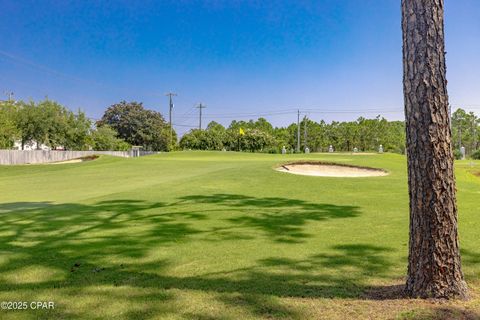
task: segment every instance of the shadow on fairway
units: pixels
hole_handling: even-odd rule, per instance
[[[341,206],[329,204],[324,204],[314,203],[296,199],[291,199],[275,197],[266,197],[262,198],[232,194],[216,194],[212,195],[195,195],[182,197],[181,200],[188,203],[204,204],[220,206],[234,210],[240,210],[244,213],[241,216],[228,219],[229,222],[265,232],[268,237],[278,242],[289,243],[300,243],[310,236],[302,228],[309,222],[343,218],[351,218],[356,217],[360,214],[359,207],[351,206]]]
[[[309,223],[328,219],[349,218],[359,216],[358,207],[310,203],[302,200],[275,198],[260,198],[221,194],[210,196],[199,195],[184,197],[172,204],[134,200],[121,200],[103,201],[93,204],[14,203],[0,204],[0,252],[8,256],[0,264],[0,292],[24,292],[63,289],[73,297],[98,295],[99,301],[110,298],[108,294],[90,292],[89,288],[103,286],[139,289],[134,295],[117,299],[127,299],[141,303],[154,300],[159,303],[151,303],[141,310],[126,310],[127,318],[136,319],[148,318],[153,314],[184,312],[172,305],[178,290],[196,291],[214,294],[215,299],[220,303],[243,309],[251,314],[276,318],[303,318],[295,310],[284,305],[279,298],[362,298],[362,294],[370,288],[368,281],[371,277],[388,279],[391,263],[386,257],[391,248],[367,244],[348,244],[333,246],[325,253],[319,253],[304,259],[291,259],[283,257],[271,257],[259,260],[251,266],[227,272],[208,273],[192,276],[180,276],[169,273],[169,260],[146,262],[140,260],[152,250],[188,241],[202,241],[213,231],[194,227],[196,221],[210,219],[208,214],[219,206],[237,209],[235,217],[226,219],[225,223],[263,232],[275,242],[297,243],[309,236],[302,228]],[[16,274],[29,266],[60,272],[61,278],[30,279],[22,280],[7,275]],[[73,311],[58,310],[60,317],[74,317]],[[191,210],[191,203],[197,203],[202,210]],[[182,204],[189,204],[190,210],[182,210]],[[201,314],[189,314],[194,318],[202,318]],[[213,209],[203,208],[206,204],[214,205]],[[217,229],[228,233],[228,227]]]

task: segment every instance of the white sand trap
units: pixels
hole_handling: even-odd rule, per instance
[[[79,163],[85,161],[82,159],[73,159],[71,160],[62,161],[56,162],[45,163],[48,164],[53,165],[60,164],[75,163]]]
[[[290,164],[286,164],[279,167],[275,170],[292,174],[303,175],[325,177],[372,177],[385,176],[389,174],[386,171],[379,169],[360,167],[342,165],[338,165],[325,163],[294,163]]]
[[[52,162],[42,163],[45,164],[49,165],[66,164],[79,163],[83,162],[90,161],[94,160],[98,158],[97,156],[87,156],[85,157],[79,158],[67,160],[62,161]]]

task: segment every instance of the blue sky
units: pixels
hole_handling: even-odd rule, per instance
[[[167,113],[168,105],[164,92],[173,91],[178,93],[175,104],[174,123],[189,125],[197,125],[195,103],[202,102],[207,105],[205,122],[216,120],[227,125],[234,113],[242,113],[235,118],[250,118],[259,113],[272,113],[277,110],[316,109],[308,114],[312,119],[341,120],[381,114],[391,119],[403,119],[400,0],[239,1],[18,1],[0,0],[0,91],[14,90],[16,98],[40,100],[47,95],[72,109],[82,108],[90,117],[99,118],[106,107],[121,100],[143,101],[146,107]],[[480,0],[446,0],[446,21],[447,57],[450,100],[453,105],[480,111]],[[296,115],[280,113],[265,116],[278,126],[295,121]],[[180,132],[188,127],[178,127]]]

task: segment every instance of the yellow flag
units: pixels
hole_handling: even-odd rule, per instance
[[[245,133],[243,129],[241,127],[239,130],[240,135],[245,135]]]

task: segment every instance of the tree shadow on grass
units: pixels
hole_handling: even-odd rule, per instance
[[[108,295],[90,292],[91,287],[132,288],[140,292],[127,298],[139,302],[158,300],[159,304],[151,303],[142,310],[128,310],[125,317],[133,319],[145,319],[154,314],[183,312],[169,306],[179,292],[203,292],[214,296],[218,303],[243,310],[251,315],[279,318],[302,318],[301,314],[285,306],[280,299],[285,298],[346,298],[359,297],[368,287],[369,277],[386,277],[391,264],[384,255],[392,249],[368,244],[354,244],[333,246],[326,252],[310,256],[304,259],[291,259],[283,257],[271,257],[253,262],[251,266],[232,271],[180,276],[169,273],[170,262],[166,260],[145,261],[140,259],[146,257],[153,248],[159,249],[165,246],[173,246],[182,241],[201,241],[214,231],[233,238],[238,225],[253,231],[259,230],[276,242],[289,244],[299,243],[309,236],[303,229],[310,223],[332,219],[357,217],[360,213],[357,207],[310,203],[302,200],[275,198],[257,198],[239,195],[184,196],[173,204],[132,200],[101,201],[93,204],[13,203],[0,205],[0,253],[8,257],[0,263],[0,292],[17,292],[66,290],[74,296],[98,296],[98,300],[108,299]],[[208,215],[212,210],[203,208],[205,204],[212,204],[214,210],[234,207],[236,216],[222,221],[232,226],[207,229],[197,227],[196,222],[213,218]],[[7,276],[21,271],[26,267],[37,267],[61,273],[61,278],[30,279],[22,280]],[[81,316],[66,312],[59,317]],[[199,210],[192,210],[192,204],[199,204]]]
[[[185,214],[182,221],[178,220],[176,214],[159,214],[167,205],[159,202],[151,203],[135,200],[119,200],[117,201],[102,201],[91,205],[81,204],[55,204],[47,202],[29,203],[12,203],[0,205],[0,214],[2,221],[0,228],[0,250],[8,252],[26,254],[26,261],[30,257],[37,257],[36,261],[41,261],[44,256],[56,257],[59,253],[68,254],[77,260],[115,256],[122,258],[136,258],[145,256],[151,247],[176,243],[200,232],[186,221],[196,219]],[[0,272],[4,272],[8,269],[8,265],[0,264]]]
[[[353,218],[360,215],[359,207],[353,206],[341,206],[330,204],[314,203],[302,200],[273,197],[263,197],[263,198],[232,194],[216,194],[212,195],[193,195],[180,198],[185,203],[206,204],[225,207],[234,209],[241,210],[243,214],[237,217],[228,218],[228,222],[262,231],[271,239],[277,242],[288,243],[300,243],[310,236],[304,231],[304,227],[310,222],[344,218]]]

